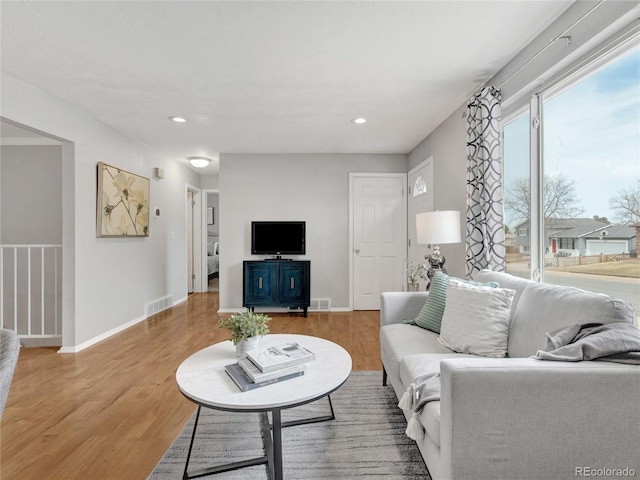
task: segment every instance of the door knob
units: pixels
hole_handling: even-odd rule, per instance
[[[358,254],[360,253],[360,250],[359,249],[355,249],[355,253]]]

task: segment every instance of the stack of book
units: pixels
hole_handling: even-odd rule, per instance
[[[243,392],[300,376],[304,374],[305,363],[315,359],[315,355],[310,351],[297,343],[293,342],[277,346],[248,351],[245,358],[239,359],[237,363],[225,366],[226,371]]]

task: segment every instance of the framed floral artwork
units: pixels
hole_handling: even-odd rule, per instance
[[[150,184],[149,178],[143,177],[99,161],[98,165],[97,208],[97,237],[147,237],[149,233],[149,206]]]

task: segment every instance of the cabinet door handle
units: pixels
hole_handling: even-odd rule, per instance
[[[293,289],[295,288],[295,281],[294,277],[291,277],[290,280],[290,288]]]
[[[262,289],[262,283],[263,285],[262,277],[259,277],[258,282],[258,288],[261,289]]]

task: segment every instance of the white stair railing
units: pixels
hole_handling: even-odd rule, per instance
[[[50,339],[61,338],[62,328],[61,308],[62,288],[62,245],[0,245],[0,325],[16,331],[21,339]]]

